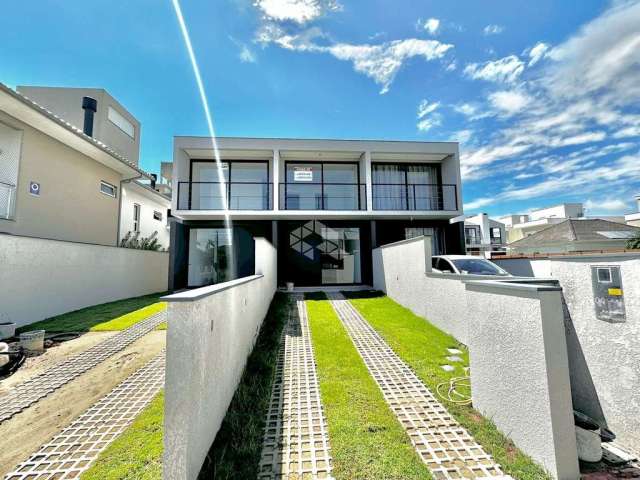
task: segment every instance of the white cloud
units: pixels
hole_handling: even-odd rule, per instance
[[[254,63],[258,60],[257,59],[254,53],[245,45],[243,45],[240,52],[239,57],[242,62],[249,63]]]
[[[452,141],[456,141],[463,144],[471,142],[474,136],[474,131],[470,129],[464,129],[456,132],[452,135],[451,140]]]
[[[467,65],[463,72],[472,79],[480,79],[493,82],[499,82],[510,83],[515,82],[525,69],[525,64],[515,55],[511,55],[495,61],[490,61],[483,63],[472,63]]]
[[[261,10],[264,16],[270,20],[281,21],[290,21],[299,24],[304,24],[319,17],[328,11],[342,10],[342,6],[335,1],[319,0],[256,0],[254,5]]]
[[[486,26],[485,26],[483,30],[484,35],[494,35],[502,33],[504,31],[504,27],[500,25],[494,24],[490,24]]]
[[[528,55],[530,59],[528,65],[530,67],[536,64],[546,56],[548,51],[550,47],[547,43],[539,42],[530,49],[525,51]]]
[[[417,125],[418,130],[425,132],[435,126],[440,125],[441,117],[436,111],[440,106],[440,102],[430,102],[423,98],[418,107],[417,118],[419,121]]]
[[[630,126],[632,127],[627,127],[619,130],[612,135],[615,138],[637,137],[640,136],[640,126]]]
[[[428,32],[429,34],[434,35],[437,33],[440,27],[440,20],[436,18],[430,18],[424,22],[423,26],[424,30]]]
[[[476,210],[488,205],[492,204],[495,200],[492,198],[482,197],[474,200],[470,202],[464,202],[464,210]]]
[[[531,99],[527,95],[517,91],[497,91],[489,95],[489,103],[495,108],[508,115],[514,114],[520,111],[530,103]]]
[[[457,62],[455,59],[450,62],[449,62],[445,68],[446,71],[455,71],[457,68]]]
[[[620,199],[610,198],[600,198],[602,199],[595,200],[589,199],[585,202],[584,207],[588,214],[594,214],[595,212],[602,211],[610,213],[613,212],[624,212],[628,206],[626,202]]]

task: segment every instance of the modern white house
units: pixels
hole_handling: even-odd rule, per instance
[[[504,224],[492,219],[485,213],[481,213],[474,216],[466,217],[464,220],[465,240],[467,253],[488,256],[493,252],[506,252],[506,229]]]
[[[551,226],[562,222],[570,218],[584,218],[584,211],[582,203],[564,203],[555,206],[534,210],[527,214],[509,215],[496,219],[505,225],[507,236],[507,243],[511,243],[526,237]]]
[[[220,164],[216,160],[211,137],[175,137],[174,144],[170,276],[169,281],[171,290],[208,285],[254,273],[254,237],[265,237],[276,246],[278,253],[278,283],[292,282],[297,285],[333,285],[372,284],[372,250],[377,246],[425,234],[431,235],[434,253],[465,253],[463,224],[450,224],[449,219],[462,214],[460,166],[457,143],[385,141],[286,139],[269,138],[217,138]]]
[[[20,127],[9,119],[0,125],[0,215],[13,222],[5,224],[4,232],[116,246],[128,232],[139,232],[139,237],[147,237],[155,231],[163,249],[169,246],[168,220],[170,203],[170,186],[163,182],[157,186],[156,176],[138,168],[141,123],[104,89],[28,86],[18,86],[16,92],[4,86],[0,94],[7,107],[6,113],[34,127],[34,131]],[[24,174],[22,189],[17,187],[19,170]],[[58,148],[59,143],[67,144],[72,150]],[[44,134],[36,137],[35,129]],[[88,157],[83,161],[78,154]],[[67,137],[74,142],[68,144]],[[87,145],[93,145],[93,152]]]
[[[625,215],[625,223],[632,226],[636,226],[640,227],[640,194],[634,196],[636,203],[636,212]]]

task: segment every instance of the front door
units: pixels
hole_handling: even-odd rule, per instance
[[[330,226],[323,222],[310,220],[306,222],[287,223],[286,229],[287,249],[284,265],[286,273],[285,281],[291,281],[298,285],[316,286],[323,285],[358,284],[362,282],[361,240],[359,227]]]

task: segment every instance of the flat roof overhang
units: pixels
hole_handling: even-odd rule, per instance
[[[337,220],[392,220],[396,219],[407,220],[413,219],[430,220],[447,220],[459,215],[462,211],[350,211],[346,212],[336,211],[301,210],[289,211],[229,211],[229,219],[234,220],[310,220],[314,219]],[[178,210],[171,213],[175,217],[185,220],[223,220],[227,218],[224,211],[188,210]]]

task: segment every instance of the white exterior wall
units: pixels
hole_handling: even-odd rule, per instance
[[[168,249],[170,240],[170,231],[168,227],[167,217],[170,206],[170,201],[153,192],[148,191],[145,187],[134,182],[130,183],[123,183],[120,217],[120,241],[130,230],[133,234],[134,224],[133,214],[135,203],[141,206],[140,219],[140,238],[145,237],[149,237],[156,230],[158,240],[164,249]],[[162,221],[155,220],[153,216],[154,211],[159,211],[162,215]]]
[[[640,296],[640,254],[634,254],[569,257],[556,257],[545,259],[503,259],[495,262],[510,273],[520,273],[527,268],[527,262],[534,276],[548,276],[558,280],[562,287],[579,343],[588,369],[587,376],[593,382],[600,404],[595,406],[596,411],[600,407],[608,425],[617,435],[623,445],[640,453],[640,391]],[[596,319],[591,276],[591,265],[620,265],[627,320],[625,323],[612,324]]]
[[[168,302],[168,320],[165,395],[164,444],[163,478],[170,480],[196,479],[208,452],[216,436],[236,389],[276,289],[277,257],[275,248],[264,239],[256,239],[256,275],[165,297]]]
[[[560,218],[564,219],[569,218],[578,218],[584,215],[582,203],[569,203],[532,211],[529,215],[531,221],[533,221],[548,218]]]
[[[21,326],[64,313],[89,306],[137,296],[166,291],[168,274],[168,254],[163,253],[7,235],[0,235],[0,312],[7,314],[10,320]]]

